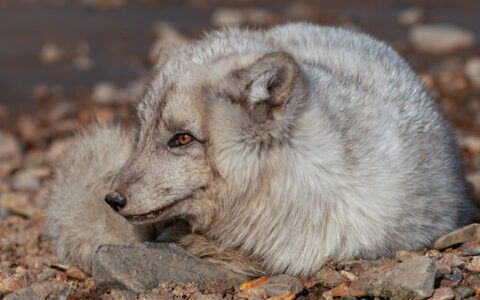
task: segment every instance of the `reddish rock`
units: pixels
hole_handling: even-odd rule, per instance
[[[449,287],[442,287],[437,289],[436,289],[431,299],[432,300],[449,300],[454,298],[455,296],[453,290]]]

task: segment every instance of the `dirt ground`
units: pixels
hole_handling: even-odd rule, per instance
[[[0,0],[0,299],[37,283],[49,282],[45,289],[56,289],[58,295],[68,286],[68,299],[100,298],[105,299],[137,299],[135,295],[116,290],[107,292],[97,290],[91,277],[73,266],[64,265],[56,258],[51,246],[52,242],[45,233],[46,184],[51,177],[55,162],[68,147],[75,132],[95,120],[115,121],[127,125],[132,124],[134,105],[142,91],[144,79],[152,65],[157,49],[166,42],[183,43],[198,37],[206,30],[232,24],[264,28],[289,21],[304,20],[327,25],[337,25],[368,33],[386,42],[398,51],[419,75],[422,82],[436,100],[455,131],[464,162],[466,176],[472,187],[472,195],[480,196],[480,1],[363,1],[359,2],[333,1],[308,1],[291,3],[286,1],[211,1],[205,0],[179,1],[76,0],[24,1]],[[188,298],[196,299],[241,298],[239,291],[200,291],[192,285],[180,286],[161,284],[156,290],[140,296],[141,299]],[[441,24],[456,26],[455,33],[443,32],[439,39],[453,41],[450,48],[433,43],[425,45],[414,38],[413,32],[426,24]],[[457,287],[469,287],[479,296],[480,285],[469,279],[480,271],[480,267],[473,268],[470,261],[462,265],[451,264],[450,268],[458,268],[461,279],[453,284],[442,279],[435,283],[435,289],[449,287],[457,293]],[[304,290],[295,297],[310,299],[346,296],[346,294],[323,294],[330,289],[323,283],[309,283],[303,279]],[[452,255],[461,256],[458,249],[448,249],[440,253],[425,251],[409,255],[426,254],[441,260]],[[332,269],[341,272],[337,264],[331,263]],[[244,297],[264,297],[256,293]],[[344,284],[351,285],[355,277]],[[58,281],[62,286],[53,286]]]

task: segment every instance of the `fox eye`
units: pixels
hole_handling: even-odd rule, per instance
[[[188,144],[192,142],[195,138],[191,135],[186,133],[175,134],[170,140],[169,139],[168,146],[172,148],[177,147],[183,146]]]

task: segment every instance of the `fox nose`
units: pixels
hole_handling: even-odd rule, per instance
[[[111,192],[106,195],[105,198],[106,203],[110,205],[115,211],[117,211],[121,208],[123,208],[126,204],[127,199],[119,193],[117,192]]]

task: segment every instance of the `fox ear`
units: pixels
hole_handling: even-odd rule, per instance
[[[156,55],[156,59],[155,68],[157,69],[161,69],[168,61],[173,54],[177,51],[179,46],[175,44],[171,43],[167,43],[163,45],[162,45],[160,49],[157,50],[158,54]]]
[[[241,77],[244,84],[244,93],[247,104],[252,112],[256,111],[255,116],[260,112],[273,114],[273,111],[284,109],[290,100],[298,91],[301,81],[299,68],[293,57],[286,53],[282,52],[275,52],[264,55],[247,68],[241,71]]]

